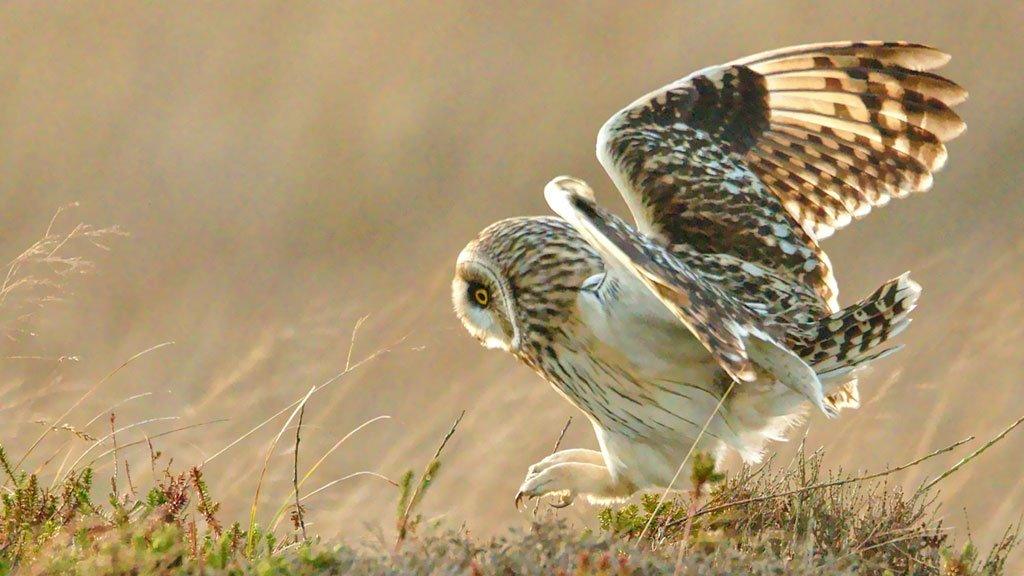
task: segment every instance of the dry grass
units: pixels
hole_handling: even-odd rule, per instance
[[[781,467],[771,462],[755,470],[749,468],[726,482],[714,469],[712,459],[696,455],[690,502],[674,498],[663,503],[656,493],[645,496],[641,504],[603,511],[599,534],[548,517],[534,523],[529,531],[513,531],[494,539],[477,539],[464,529],[445,528],[443,523],[426,520],[415,510],[439,475],[444,447],[458,427],[456,421],[417,482],[411,470],[402,480],[397,495],[398,538],[392,547],[383,538],[375,543],[329,542],[307,534],[296,502],[290,530],[269,530],[252,520],[247,529],[219,518],[220,503],[212,496],[198,466],[174,473],[169,459],[151,449],[151,468],[162,468],[153,485],[140,490],[125,467],[128,489],[119,490],[115,473],[103,504],[96,500],[95,476],[91,467],[70,474],[55,489],[41,488],[37,476],[16,470],[0,449],[0,469],[12,486],[3,496],[0,514],[0,574],[242,574],[570,574],[582,576],[620,574],[890,574],[999,576],[1005,574],[1007,557],[1018,541],[1018,528],[1009,528],[996,546],[982,555],[969,539],[960,545],[935,514],[935,492],[928,485],[909,495],[887,484],[823,472],[820,451]],[[702,506],[704,486],[712,487]],[[889,474],[907,470],[906,466],[884,472]]]
[[[76,208],[78,204],[71,204],[60,208],[53,214],[41,238],[8,262],[0,291],[0,323],[9,338],[14,338],[25,331],[23,327],[44,305],[63,299],[66,295],[69,278],[92,271],[94,262],[80,255],[83,250],[82,243],[103,250],[109,250],[107,243],[114,237],[126,235],[116,227],[100,228],[80,222],[67,231],[61,230],[61,216],[70,209]]]

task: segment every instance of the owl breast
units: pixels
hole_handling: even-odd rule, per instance
[[[543,364],[542,371],[559,392],[588,415],[597,427],[634,439],[664,442],[695,437],[721,398],[721,369],[703,345],[652,294],[634,293],[629,287],[612,285],[610,279],[601,283],[587,282],[597,290],[581,290],[577,304],[577,317],[552,345],[553,354]]]
[[[592,290],[581,290],[577,302],[580,319],[594,341],[591,345],[595,354],[616,362],[645,380],[671,380],[697,383],[714,381],[720,372],[711,354],[650,290],[637,282],[623,282],[613,277],[606,278]]]

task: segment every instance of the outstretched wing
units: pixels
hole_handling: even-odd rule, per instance
[[[723,369],[735,380],[750,381],[757,379],[754,363],[810,400],[829,416],[835,411],[825,404],[821,384],[813,370],[798,356],[780,343],[783,336],[760,315],[677,258],[664,246],[641,233],[595,203],[591,189],[582,181],[564,176],[553,180],[545,187],[545,198],[554,211],[574,226],[605,260],[607,274],[618,275],[621,282],[639,281],[657,297],[707,349]]]
[[[597,156],[624,196],[641,231],[669,245],[686,244],[703,252],[725,252],[768,266],[814,287],[834,309],[837,291],[827,258],[816,242],[891,199],[927,189],[946,158],[945,142],[961,134],[965,125],[950,107],[966,99],[966,91],[950,81],[926,71],[948,62],[948,56],[924,45],[893,42],[857,42],[799,46],[763,53],[697,72],[643,97],[615,115],[600,129]]]

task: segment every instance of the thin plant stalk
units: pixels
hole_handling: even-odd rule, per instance
[[[681,473],[685,465],[692,455],[713,419],[717,415],[736,383],[733,379],[713,411],[708,417],[691,446],[689,450],[681,462],[668,486],[664,490],[656,506],[653,510],[650,517],[641,532],[637,541],[638,545],[642,542],[657,514],[663,505],[668,495]]]
[[[970,436],[902,465],[875,473],[857,477],[820,483],[788,491],[729,502],[701,509],[693,514],[693,518],[738,506],[796,495],[819,489],[834,487],[876,479],[902,471],[942,454],[949,452],[973,440],[974,436]],[[691,517],[675,520],[667,525],[671,527],[685,521]]]
[[[390,484],[396,488],[401,486],[397,482],[386,476],[377,472],[371,471],[357,471],[331,481],[312,491],[302,499],[307,502],[316,495],[325,490],[337,484],[356,477],[365,476],[369,476],[380,479]],[[275,530],[283,518],[280,510],[271,526],[271,532]]]
[[[302,401],[295,401],[280,410],[264,420],[246,432],[223,448],[204,460],[200,466],[201,468],[253,434],[277,418],[298,405]],[[315,387],[314,393],[318,392],[324,388],[334,383],[349,373],[357,369],[363,365],[390,351],[390,348],[384,348],[380,349],[354,364],[350,363],[352,347],[350,345],[349,358],[346,362],[345,369],[336,374],[321,384]],[[354,346],[356,330],[353,330],[353,338],[352,345]],[[356,328],[361,324],[358,322]]]
[[[943,480],[986,451],[992,446],[1003,439],[1010,432],[1024,422],[1024,417],[1021,417],[988,442],[967,456],[962,459],[953,466],[938,477],[919,488],[919,492],[926,492]]]
[[[466,410],[463,410],[448,431],[440,444],[431,460],[426,465],[418,483],[415,489],[411,495],[401,516],[399,519],[398,530],[395,547],[398,548],[404,540],[407,534],[409,519],[413,509],[417,503],[426,485],[429,472],[432,467],[436,467],[436,463],[448,442],[454,434],[458,426],[466,414]]]
[[[121,370],[136,360],[149,353],[173,344],[173,341],[167,341],[153,346],[135,354],[120,365],[108,373],[86,392],[61,415],[55,422],[54,426],[60,426],[63,422],[76,408],[96,391],[101,386],[115,375]],[[24,462],[51,431],[53,427],[47,427],[22,456],[15,465],[16,469],[21,467]],[[7,487],[7,481],[5,481],[3,487]]]
[[[305,405],[308,400],[317,389],[317,386],[313,386],[298,403],[298,405],[286,421],[284,425],[275,437],[266,452],[263,465],[261,469],[255,492],[250,510],[248,532],[247,530],[246,556],[250,556],[254,553],[255,540],[255,530],[258,504],[264,478],[269,465],[269,461],[281,438],[288,427]]]
[[[352,436],[367,426],[377,421],[392,418],[387,415],[380,415],[364,422],[349,432],[339,440],[317,460],[317,461],[303,476],[298,482],[298,487],[301,488],[305,483],[329,456],[348,440]],[[288,505],[288,499],[286,497],[274,515],[272,524],[275,528],[283,516],[284,512]]]

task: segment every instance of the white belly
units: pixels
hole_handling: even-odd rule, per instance
[[[603,397],[614,403],[618,400],[615,390],[639,401],[619,401],[611,415],[602,412],[607,402],[598,409],[572,398],[591,418],[607,464],[613,476],[626,478],[641,488],[649,486],[667,486],[692,448],[694,452],[709,452],[720,457],[727,447],[737,450],[747,460],[757,460],[766,439],[779,435],[775,430],[790,422],[778,414],[765,411],[766,399],[779,395],[776,383],[738,383],[724,404],[720,403],[728,381],[711,355],[689,330],[652,294],[645,290],[637,293],[620,292],[611,307],[592,293],[582,292],[579,300],[581,324],[577,342],[583,345],[573,362],[596,390],[604,390]],[[681,478],[688,478],[688,468],[684,466]]]
[[[681,435],[673,441],[664,441],[654,442],[626,437],[622,435],[602,428],[595,424],[595,432],[609,471],[613,478],[626,480],[639,489],[654,487],[665,488],[685,489],[689,479],[694,453],[710,453],[719,461],[725,453],[726,443],[705,434],[698,439],[696,435]]]

